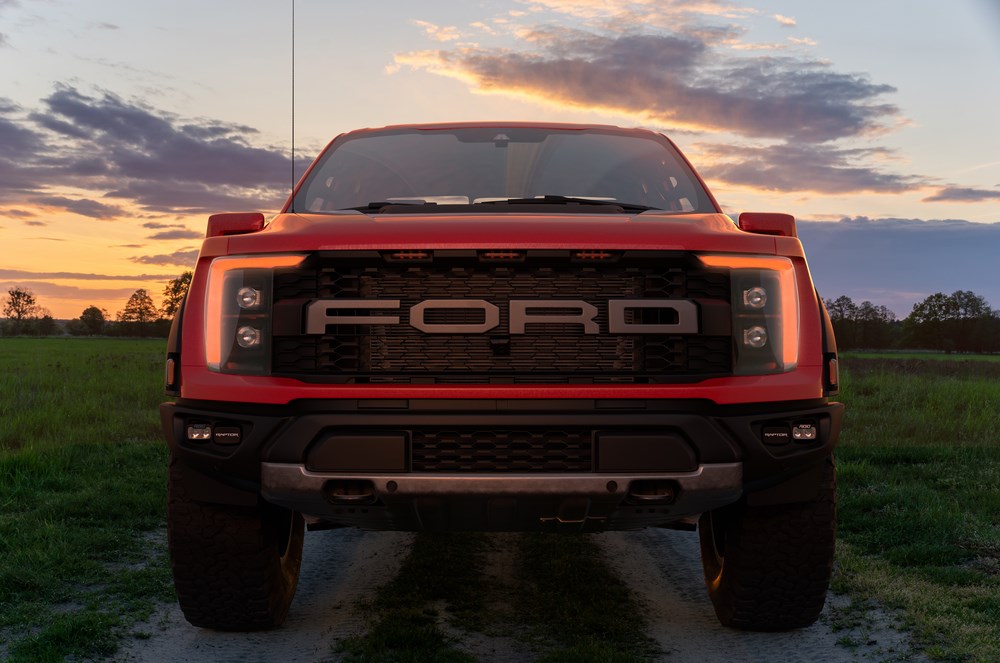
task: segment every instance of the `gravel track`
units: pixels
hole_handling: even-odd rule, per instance
[[[306,533],[303,559],[297,592],[284,626],[277,630],[253,633],[225,633],[196,628],[188,624],[176,603],[162,607],[146,627],[138,629],[150,634],[149,639],[133,639],[115,656],[116,661],[159,663],[166,661],[184,661],[189,663],[276,661],[287,663],[331,660],[338,640],[365,632],[366,622],[357,605],[369,599],[386,580],[395,576],[411,545],[414,534],[393,532],[362,532],[354,528]]]
[[[606,557],[645,605],[650,626],[649,635],[656,639],[665,653],[662,660],[674,663],[704,663],[708,661],[778,662],[785,663],[834,663],[852,661],[924,661],[928,659],[910,651],[907,635],[894,629],[889,615],[882,613],[873,616],[864,629],[835,631],[830,627],[835,613],[849,604],[849,598],[833,596],[829,598],[819,621],[811,627],[782,633],[758,633],[733,630],[719,625],[706,591],[701,567],[698,534],[691,532],[648,529],[643,531],[606,533],[598,536],[597,540]],[[858,644],[849,648],[837,643],[842,640]]]
[[[595,542],[644,605],[651,635],[665,651],[660,660],[675,663],[725,661],[770,662],[923,661],[928,660],[908,648],[908,637],[892,628],[890,615],[874,614],[864,628],[834,632],[830,625],[837,611],[850,603],[845,597],[831,597],[820,621],[812,627],[785,633],[749,633],[723,628],[716,619],[702,579],[697,534],[650,529],[644,531],[593,535]],[[307,533],[299,587],[284,627],[274,631],[247,634],[214,632],[189,626],[176,604],[164,606],[148,624],[136,627],[150,636],[131,639],[113,660],[135,662],[188,661],[192,663],[270,661],[333,661],[338,640],[365,631],[364,615],[354,608],[372,597],[376,589],[396,574],[411,545],[413,534],[343,530]],[[527,662],[536,658],[517,642],[446,629],[450,635],[463,639],[459,646],[484,661]],[[506,555],[490,555],[486,573],[497,578],[510,574],[513,565]],[[509,547],[509,535],[497,534],[496,549]],[[855,643],[850,649],[837,641]]]

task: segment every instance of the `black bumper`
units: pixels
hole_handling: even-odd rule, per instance
[[[626,529],[684,521],[745,496],[753,504],[781,503],[811,500],[815,489],[814,472],[836,445],[843,409],[841,404],[817,401],[723,407],[700,401],[634,400],[307,400],[278,408],[218,402],[177,402],[160,406],[164,430],[174,458],[183,465],[192,495],[203,501],[249,505],[262,498],[306,513],[314,521],[381,529]],[[815,427],[815,440],[796,440],[779,432],[803,425]],[[190,440],[187,430],[193,426],[207,439]]]

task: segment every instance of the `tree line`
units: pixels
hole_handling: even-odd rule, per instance
[[[889,349],[894,348],[983,353],[1000,352],[1000,312],[991,308],[985,298],[971,291],[960,290],[951,294],[935,293],[914,304],[912,311],[905,319],[899,321],[893,312],[884,306],[877,306],[868,301],[857,304],[848,296],[825,300],[839,349]]]
[[[824,300],[833,325],[839,349],[878,349],[905,348],[965,352],[1000,352],[1000,311],[993,310],[982,296],[970,291],[956,291],[950,295],[936,293],[915,304],[909,316],[900,321],[890,309],[866,300],[857,305],[848,295]],[[87,306],[79,317],[66,323],[65,332],[77,336],[165,336],[191,282],[192,272],[188,271],[165,284],[161,306],[156,307],[147,289],[138,289],[130,296],[123,309],[112,318],[107,311],[96,306]],[[35,296],[28,288],[15,287],[10,289],[3,303],[4,320],[0,326],[2,335],[56,335],[64,332],[47,310],[39,305]]]
[[[165,337],[169,332],[171,322],[185,296],[192,277],[192,272],[188,271],[165,284],[161,306],[157,307],[148,291],[142,288],[138,289],[130,296],[123,309],[112,318],[105,309],[92,305],[85,308],[79,317],[68,321],[63,330],[46,308],[42,307],[31,289],[18,286],[8,290],[8,295],[3,301],[3,314],[5,319],[0,325],[0,332],[4,335],[20,335],[45,336],[66,333],[76,336],[120,336]]]

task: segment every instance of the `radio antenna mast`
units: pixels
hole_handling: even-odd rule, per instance
[[[290,120],[291,128],[291,150],[290,183],[290,200],[289,211],[294,212],[295,167],[295,0],[291,0],[291,116]]]

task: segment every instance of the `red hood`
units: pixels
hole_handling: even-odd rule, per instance
[[[252,234],[215,238],[207,241],[202,255],[296,252],[319,250],[421,249],[438,248],[600,249],[615,250],[633,249],[752,253],[802,256],[799,240],[747,233],[739,230],[727,216],[720,214],[661,215],[657,214],[508,214],[377,215],[355,214],[280,214],[264,230]]]

